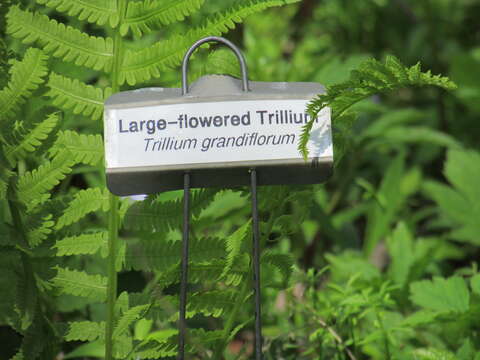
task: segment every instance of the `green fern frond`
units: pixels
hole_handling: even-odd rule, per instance
[[[75,194],[73,199],[65,210],[62,216],[58,220],[55,226],[56,231],[64,227],[76,222],[88,214],[100,210],[105,212],[109,210],[110,206],[109,201],[109,195],[108,190],[97,188],[91,188],[82,190]]]
[[[261,264],[269,264],[275,267],[281,273],[283,282],[286,284],[289,280],[293,271],[294,259],[290,254],[284,254],[276,253],[267,250],[262,254],[261,259]]]
[[[133,307],[129,309],[122,315],[118,321],[117,325],[115,326],[113,334],[113,338],[116,338],[122,335],[128,331],[130,325],[135,321],[144,316],[144,315],[148,310],[151,305],[147,304],[145,305],[140,305]]]
[[[105,329],[105,322],[81,321],[76,322],[70,322],[69,325],[68,331],[64,337],[66,341],[87,341],[91,342],[100,338],[103,338]]]
[[[165,242],[152,237],[148,239],[142,240],[140,244],[128,245],[126,256],[126,268],[138,270],[154,270],[160,272],[166,271],[176,265],[180,263],[181,241],[171,241]],[[223,258],[226,254],[224,240],[213,238],[206,238],[204,239],[191,239],[189,250],[189,256],[190,262],[196,263]]]
[[[200,283],[206,281],[210,281],[215,282],[224,279],[226,284],[237,286],[248,272],[248,267],[238,266],[233,269],[224,277],[223,272],[225,265],[225,261],[219,260],[214,260],[207,263],[194,263],[189,265],[189,283]],[[180,266],[175,266],[170,270],[162,274],[162,275],[158,281],[158,285],[162,288],[174,284],[178,284],[180,280]]]
[[[233,307],[235,303],[244,301],[244,299],[238,299],[238,291],[224,290],[214,290],[212,291],[194,293],[189,296],[187,307],[187,317],[190,318],[200,314],[217,318],[221,316],[225,313],[228,313],[231,307]],[[178,320],[178,312],[170,319],[171,320]]]
[[[38,168],[21,176],[18,181],[17,190],[18,198],[26,205],[29,210],[49,199],[51,195],[49,191],[59,184],[60,181],[65,178],[66,174],[70,173],[73,163],[68,153],[66,152],[60,156],[39,166]]]
[[[172,341],[165,342],[149,341],[141,345],[135,352],[135,358],[143,360],[152,359],[152,360],[157,359],[167,358],[176,356],[178,351],[178,345],[175,340],[170,340]]]
[[[30,96],[34,90],[36,90],[43,81],[43,77],[47,74],[47,66],[46,68],[47,56],[43,52],[37,49],[30,48],[26,52],[24,58],[20,61],[14,61],[10,70],[10,80],[5,88],[0,91],[0,122],[6,118],[13,116],[18,109],[20,105],[24,103],[26,98]]]
[[[114,0],[100,0],[102,1],[94,0],[36,0],[37,3],[42,4],[73,17],[77,17],[81,21],[86,20],[91,23],[95,23],[101,26],[108,23],[113,29],[119,24],[119,17],[117,7],[117,2]]]
[[[37,221],[30,222],[27,226],[27,230],[26,235],[29,245],[33,248],[37,246],[43,242],[53,231],[53,227],[55,223],[52,219],[53,218],[51,214],[47,214],[49,215],[44,216]]]
[[[113,53],[113,40],[109,38],[96,37],[90,36],[70,26],[67,26],[52,19],[48,18],[48,16],[21,10],[18,6],[12,6],[7,15],[7,30],[9,34],[16,38],[21,39],[23,43],[27,44],[38,43],[46,53],[50,54],[65,61],[97,70],[102,70],[109,71],[112,65]]]
[[[11,171],[7,169],[4,169],[0,175],[0,200],[2,200],[6,198],[8,187],[9,180],[13,175],[14,173]]]
[[[432,75],[430,71],[425,73],[421,71],[420,64],[417,64],[411,67],[406,67],[395,57],[389,55],[384,63],[372,59],[368,60],[361,64],[357,70],[352,71],[349,79],[342,83],[328,87],[326,93],[320,95],[309,103],[308,107],[308,111],[312,118],[303,128],[298,147],[304,158],[307,158],[308,154],[307,146],[314,120],[321,111],[329,106],[332,110],[332,122],[333,124],[348,111],[348,109],[358,102],[379,93],[383,93],[410,86],[425,86],[429,85],[443,88],[447,90],[452,90],[456,88],[455,84],[447,78],[437,75]]]
[[[99,231],[99,232],[83,234],[77,236],[73,236],[62,239],[57,241],[53,247],[57,251],[56,255],[59,256],[82,255],[93,254],[98,252],[99,250],[107,245],[108,236],[108,232],[104,231]]]
[[[46,95],[53,99],[53,105],[59,107],[64,110],[70,110],[75,114],[81,114],[91,118],[94,120],[100,119],[103,113],[103,107],[104,101],[112,94],[112,88],[107,88],[103,89],[85,84],[79,80],[66,77],[53,73],[51,73],[47,85],[50,90]]]
[[[106,298],[106,292],[107,278],[100,275],[91,275],[84,272],[83,271],[71,270],[67,268],[63,268],[57,267],[57,275],[52,279],[52,283],[61,293],[84,297],[96,301],[104,301]]]
[[[120,28],[121,35],[124,36],[131,30],[133,34],[140,37],[143,34],[147,34],[151,32],[155,29],[163,25],[167,25],[181,20],[195,12],[202,6],[205,0],[145,0],[137,2],[129,2],[125,18]]]
[[[9,141],[9,143],[5,145],[5,155],[13,165],[13,161],[26,157],[27,153],[35,151],[49,135],[56,126],[59,120],[59,114],[50,114],[45,120],[29,124],[28,122],[26,126],[15,129],[11,137],[14,139],[13,143]]]
[[[57,139],[53,145],[49,150],[50,156],[53,158],[61,154],[66,150],[71,154],[72,160],[76,163],[81,163],[94,166],[99,165],[103,160],[104,153],[103,140],[100,134],[93,135],[91,134],[78,134],[77,132],[66,130],[68,131],[60,131],[57,136]]]
[[[249,220],[226,239],[227,256],[226,261],[226,266],[223,274],[227,274],[234,264],[236,260],[242,253],[242,247],[247,237],[251,232],[250,231],[251,221]]]
[[[146,201],[138,202],[132,205],[127,212],[125,220],[126,227],[130,229],[153,231],[161,229],[172,229],[179,228],[182,223],[182,213],[183,209],[182,200],[174,200],[162,202],[156,201],[150,198]],[[201,210],[207,207],[210,202],[214,199],[219,190],[217,189],[205,189],[193,192],[191,203],[191,212],[193,217],[198,216]]]
[[[198,28],[192,29],[182,36],[176,36],[170,39],[161,41],[148,48],[137,51],[127,51],[119,80],[122,84],[126,82],[130,85],[135,85],[136,83],[145,82],[153,78],[158,78],[161,72],[169,68],[173,68],[179,65],[187,49],[196,41],[206,36],[218,36],[232,29],[245,18],[255,13],[263,10],[269,7],[279,6],[295,2],[299,0],[249,0],[222,13],[213,16],[207,19],[204,24]]]

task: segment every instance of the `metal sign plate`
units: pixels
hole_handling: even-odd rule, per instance
[[[330,175],[333,161],[330,109],[324,109],[315,120],[308,145],[310,159],[306,161],[301,157],[298,148],[302,128],[310,119],[306,111],[307,103],[318,94],[324,92],[324,87],[316,83],[274,82],[249,82],[245,62],[239,50],[226,40],[214,38],[230,46],[236,53],[242,68],[242,81],[225,75],[210,75],[202,77],[189,88],[186,81],[188,60],[194,49],[207,40],[198,41],[187,53],[184,60],[182,89],[172,88],[151,88],[122,92],[112,96],[105,102],[104,127],[107,185],[112,192],[118,195],[145,194],[182,188],[184,172],[190,172],[191,186],[196,187],[249,185],[250,181],[248,169],[257,168],[259,185],[320,183]]]
[[[248,173],[236,178],[234,169],[257,167],[280,167],[293,166],[299,173],[295,176],[279,173],[269,180],[270,176],[259,172],[259,184],[304,183],[320,182],[323,176],[313,174],[325,172],[325,165],[331,164],[333,155],[329,109],[325,109],[315,121],[308,146],[310,158],[306,163],[298,151],[298,144],[303,125],[310,119],[305,111],[308,100],[323,90],[318,84],[286,83],[251,83],[252,90],[246,97],[243,93],[219,96],[201,96],[202,91],[194,84],[190,97],[179,96],[166,89],[150,89],[115,95],[107,101],[105,111],[105,131],[106,163],[108,182],[111,191],[119,195],[154,192],[182,187],[181,172],[192,171],[192,186],[230,186],[248,184]],[[207,87],[220,80],[218,76],[209,76],[201,82],[201,88]],[[216,174],[212,172],[204,179],[195,175],[196,170],[200,175],[209,169],[224,170]],[[288,94],[292,86],[296,91],[293,96]],[[308,95],[299,91],[302,86],[306,88]],[[231,169],[232,176],[227,176],[226,169]],[[178,183],[171,177],[178,177]]]

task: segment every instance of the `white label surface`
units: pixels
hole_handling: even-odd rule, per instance
[[[301,159],[298,147],[302,127],[310,118],[305,111],[308,100],[257,100],[255,101],[233,101],[202,103],[194,103],[115,109],[107,109],[105,119],[106,164],[109,169],[131,167],[190,165],[248,161]],[[333,157],[331,136],[330,109],[324,109],[315,121],[308,146],[310,157]]]

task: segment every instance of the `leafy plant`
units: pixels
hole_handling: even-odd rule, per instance
[[[46,94],[54,105],[68,112],[89,117],[95,120],[100,119],[104,100],[126,83],[133,85],[159,77],[163,71],[178,66],[187,48],[198,38],[208,35],[219,35],[233,28],[247,16],[270,7],[295,2],[283,0],[253,0],[239,4],[205,19],[202,25],[138,49],[134,48],[132,38],[151,33],[162,27],[182,20],[196,12],[204,4],[203,0],[129,2],[122,0],[106,2],[100,6],[91,2],[76,3],[64,0],[39,0],[38,3],[75,18],[95,24],[113,36],[93,36],[77,28],[57,21],[47,15],[11,6],[6,16],[8,33],[24,43],[38,46],[47,54],[71,64],[102,72],[106,75],[110,86],[96,86],[51,71],[46,85],[49,90]],[[40,226],[24,236],[31,238],[30,245],[37,246],[51,234],[57,241],[53,246],[58,255],[87,255],[101,251],[108,259],[107,277],[65,267],[57,267],[57,274],[48,284],[61,294],[86,297],[90,302],[107,301],[107,317],[105,323],[71,323],[65,337],[68,341],[105,339],[105,358],[132,356],[138,345],[142,348],[142,359],[172,354],[147,349],[143,343],[134,346],[129,326],[155,304],[149,301],[145,304],[129,307],[128,300],[117,298],[117,271],[121,270],[125,257],[126,245],[118,239],[118,232],[129,204],[108,193],[103,186],[80,190],[70,195],[66,206],[58,206],[50,191],[61,182],[77,163],[98,166],[102,159],[102,143],[98,135],[82,135],[69,130],[59,133],[56,141],[48,148],[43,149],[51,160],[24,174],[18,180],[18,198],[26,207],[26,212],[38,215]],[[27,52],[23,65],[12,67],[12,82],[2,93],[2,116],[10,116],[46,75],[45,54],[33,49]],[[22,137],[21,141],[6,141],[5,156],[13,165],[13,160],[36,148],[55,126],[57,119],[51,117],[40,124],[30,123],[25,131],[17,130],[16,138]],[[152,196],[139,211],[142,219],[161,219],[164,213],[170,218],[147,230],[160,231],[179,226],[179,201],[161,203]],[[238,283],[247,276],[246,272],[222,273],[222,263],[202,265],[210,259],[204,255],[199,266],[198,281],[212,276],[216,280],[225,278]],[[72,228],[89,214],[100,211],[108,213],[108,233],[98,231],[78,233]],[[214,198],[215,192],[199,192],[193,208],[202,209]],[[160,281],[165,286],[177,280],[176,261],[170,271],[162,274]],[[127,223],[138,214],[135,205],[127,215]],[[233,329],[230,324],[223,332],[223,345]],[[205,312],[200,304],[209,307],[208,301],[197,304],[196,313]],[[2,185],[2,195],[7,191],[8,173]],[[29,358],[30,350],[25,348],[18,356]],[[161,248],[147,256],[159,256],[167,242]],[[195,268],[192,264],[192,282],[196,279]],[[96,330],[87,334],[81,332],[90,327]],[[47,212],[46,207],[56,211],[55,216]],[[237,236],[235,241],[242,241],[245,236]],[[244,286],[243,298],[249,294]],[[34,70],[37,62],[42,70]],[[40,59],[35,63],[34,54]]]

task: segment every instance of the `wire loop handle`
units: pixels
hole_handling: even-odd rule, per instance
[[[230,48],[234,52],[238,59],[241,67],[242,75],[242,87],[244,92],[248,92],[249,88],[248,71],[246,61],[242,53],[238,47],[234,44],[228,40],[222,37],[213,36],[209,36],[199,40],[192,45],[185,55],[183,59],[182,68],[182,95],[186,95],[189,91],[188,80],[188,63],[191,56],[195,50],[203,44],[209,42],[217,42],[222,43]]]

